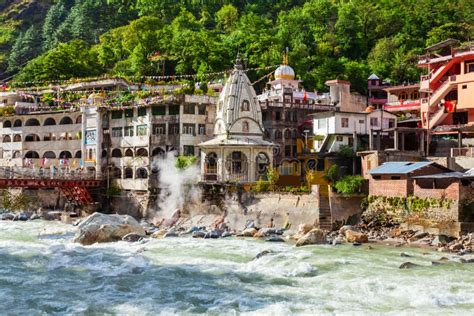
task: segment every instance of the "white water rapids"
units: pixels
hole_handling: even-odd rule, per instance
[[[145,243],[133,243],[119,242],[85,247],[71,242],[75,227],[55,222],[34,221],[30,222],[0,222],[0,314],[125,314],[129,315],[184,314],[245,314],[264,315],[309,314],[379,314],[383,313],[402,314],[471,314],[474,308],[474,265],[453,262],[433,267],[430,262],[446,255],[421,249],[393,248],[375,245],[371,251],[365,246],[310,246],[299,248],[290,245],[243,239],[200,240],[189,238],[155,239]],[[401,270],[397,267],[407,260],[422,266],[414,269]],[[273,252],[255,260],[251,260],[264,249]],[[414,256],[410,258],[399,257],[402,251]]]

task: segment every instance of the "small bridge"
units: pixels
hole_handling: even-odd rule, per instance
[[[83,174],[64,172],[46,172],[43,170],[35,170],[30,168],[16,167],[0,167],[0,189],[16,188],[39,189],[59,189],[64,195],[69,202],[75,205],[84,205],[94,203],[89,190],[103,187],[104,181],[96,178],[94,173]]]

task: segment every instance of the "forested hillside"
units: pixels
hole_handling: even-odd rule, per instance
[[[0,60],[2,64],[1,80],[11,77],[18,82],[86,77],[106,74],[126,76],[196,74],[204,81],[206,73],[229,69],[238,50],[245,57],[249,68],[279,64],[284,47],[289,47],[289,60],[307,88],[323,90],[326,79],[334,78],[349,79],[358,92],[364,92],[367,77],[372,72],[395,83],[416,81],[419,74],[415,66],[417,58],[426,46],[447,38],[454,38],[464,41],[473,40],[474,1],[470,0],[307,0],[75,0],[39,1],[3,0],[0,4],[1,11]],[[265,72],[253,74],[256,78]]]

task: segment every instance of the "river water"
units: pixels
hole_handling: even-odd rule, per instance
[[[449,263],[439,266],[432,266],[430,261],[439,259],[443,254],[412,248],[391,248],[374,244],[372,251],[366,246],[311,246],[296,248],[289,244],[272,243],[247,239],[199,240],[188,238],[172,238],[132,244],[121,242],[83,247],[72,242],[74,227],[56,222],[35,221],[31,222],[0,222],[0,314],[127,314],[132,315],[155,314],[251,314],[258,315],[315,314],[377,314],[389,312],[395,314],[471,314],[474,310],[474,264]],[[408,260],[422,266],[414,269],[400,270],[397,266]],[[271,250],[269,254],[253,261],[255,255],[264,250]],[[402,250],[414,257],[410,258],[399,257]]]

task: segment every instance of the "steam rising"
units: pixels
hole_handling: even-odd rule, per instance
[[[153,168],[157,168],[159,172],[159,177],[158,175],[160,192],[158,198],[158,211],[161,214],[155,214],[160,217],[169,218],[177,208],[183,210],[183,208],[187,201],[194,200],[199,197],[199,190],[196,185],[199,180],[200,171],[198,165],[193,165],[183,170],[178,169],[175,164],[176,162],[175,152],[168,152],[165,157],[155,159],[152,164]]]

